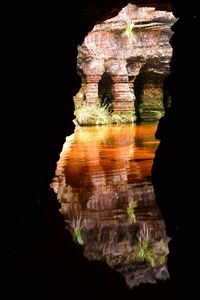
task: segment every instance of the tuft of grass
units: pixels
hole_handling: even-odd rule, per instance
[[[78,243],[78,244],[83,246],[84,244],[84,240],[82,235],[81,230],[85,225],[85,219],[82,223],[81,221],[81,217],[76,219],[74,217],[72,221],[68,220],[66,220],[67,226],[73,237],[73,240]]]
[[[95,104],[85,104],[79,107],[76,107],[74,114],[76,117],[75,123],[76,122],[80,125],[97,125],[116,124],[131,123],[135,121],[135,117],[132,112],[128,114],[124,113],[117,113],[113,112],[112,114],[111,110],[112,104],[108,105],[102,106]]]
[[[78,244],[83,245],[84,245],[84,242],[82,237],[80,228],[78,227],[77,226],[74,230],[73,236],[75,241],[79,242],[78,243]]]
[[[146,263],[152,268],[161,266],[165,264],[166,262],[166,258],[169,252],[168,246],[168,242],[162,239],[158,241],[152,241],[151,238],[149,229],[146,223],[143,223],[139,233],[138,234],[138,243],[135,245],[134,252],[135,259],[140,263]]]
[[[132,114],[128,113],[130,114],[117,113],[113,113],[111,116],[111,122],[116,124],[131,123],[135,121],[135,118],[133,114],[131,113]]]
[[[139,261],[143,263],[145,261],[149,261],[149,257],[151,256],[151,251],[150,246],[148,242],[149,241],[143,240],[145,241],[141,241],[138,245],[138,255]]]
[[[134,25],[133,21],[128,21],[126,26],[125,33],[129,39],[130,38],[131,38],[133,34],[132,30],[133,30]]]
[[[137,202],[133,200],[130,202],[129,201],[129,206],[127,208],[127,213],[129,218],[132,223],[136,223],[136,220],[135,209],[137,206]]]
[[[137,256],[139,262],[143,263],[145,262],[152,268],[158,267],[165,264],[166,262],[166,256],[167,256],[169,252],[168,250],[168,246],[161,240],[155,243],[151,244],[148,241],[144,240],[140,242],[139,242],[137,246],[136,252],[136,256]],[[158,249],[159,247],[160,251],[158,253]]]
[[[89,105],[84,105],[76,109],[74,113],[76,117],[76,119],[79,125],[99,125],[110,124],[111,122],[111,117],[108,111],[105,107],[100,107],[99,105],[91,104]]]
[[[133,27],[134,29],[134,24],[133,20],[129,20],[127,23],[125,30],[125,34],[130,42],[131,40],[132,42],[133,36],[134,38]]]

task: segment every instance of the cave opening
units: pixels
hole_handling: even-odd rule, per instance
[[[81,89],[74,97],[78,127],[73,136],[67,137],[57,165],[56,176],[52,183],[52,187],[56,193],[61,206],[61,211],[66,221],[66,227],[71,233],[76,243],[84,247],[84,255],[91,260],[100,260],[106,262],[109,266],[122,274],[129,288],[144,282],[154,282],[158,279],[163,280],[169,278],[167,266],[168,244],[169,240],[165,227],[165,223],[157,204],[151,180],[151,170],[157,142],[154,133],[159,119],[164,114],[163,95],[163,85],[164,79],[169,73],[169,65],[172,53],[172,49],[169,43],[171,35],[171,25],[175,20],[173,14],[169,12],[158,11],[154,8],[144,7],[128,4],[113,18],[96,25],[86,36],[82,45],[78,47],[77,69],[82,81]],[[133,272],[138,274],[139,280],[131,276]],[[157,253],[157,247],[162,251]],[[139,124],[132,124],[137,120]]]
[[[164,88],[164,76],[161,74],[146,71],[146,67],[141,68],[140,72],[136,78],[134,82],[135,106],[135,111],[137,119],[137,122],[149,122],[158,120],[164,115],[164,111],[169,107],[169,93],[167,87]]]
[[[108,109],[108,110],[111,114],[113,111],[113,99],[114,101],[113,94],[112,79],[109,73],[108,72],[104,72],[98,84],[98,94],[101,107],[102,106]]]
[[[124,277],[129,288],[139,285],[134,278],[129,278],[137,265],[138,277],[144,277],[146,282],[153,282],[157,279],[164,280],[170,277],[167,269],[168,239],[165,224],[156,201],[151,180],[151,169],[154,155],[157,144],[154,134],[158,121],[164,113],[164,102],[167,103],[167,88],[164,96],[163,82],[165,77],[169,74],[169,65],[172,53],[172,49],[169,43],[171,35],[171,26],[175,19],[171,12],[159,11],[152,7],[138,7],[129,3],[115,17],[95,25],[78,48],[77,69],[82,81],[81,89],[74,97],[77,128],[72,136],[67,137],[57,165],[56,176],[51,184],[57,194],[58,199],[61,204],[61,211],[66,221],[66,227],[71,233],[75,242],[84,247],[84,255],[93,260],[98,259],[104,261],[111,267],[119,271]],[[146,256],[140,257],[144,246],[146,250]],[[149,219],[149,215],[154,215],[154,221]],[[161,253],[157,254],[157,247],[161,248]],[[135,120],[144,124],[133,124]],[[105,251],[109,243],[109,252]],[[130,270],[126,271],[128,263]],[[143,210],[143,217],[139,215]],[[153,275],[148,276],[150,270]]]
[[[174,54],[172,62],[172,108],[159,127],[158,135],[161,140],[161,146],[158,150],[155,164],[157,171],[155,182],[162,202],[164,197],[167,208],[168,224],[179,215],[186,225],[181,231],[177,225],[170,228],[174,235],[169,234],[173,239],[171,244],[176,253],[174,259],[170,258],[172,279],[165,284],[149,286],[148,284],[134,290],[134,293],[118,290],[121,280],[111,281],[114,272],[102,271],[103,264],[87,262],[77,259],[77,250],[71,243],[63,229],[63,219],[58,212],[58,207],[49,195],[49,179],[54,172],[55,165],[66,136],[73,132],[73,126],[72,97],[75,93],[75,88],[79,83],[76,73],[76,49],[80,41],[96,22],[108,13],[108,5],[115,9],[118,2],[121,6],[122,1],[99,1],[95,13],[89,4],[77,5],[77,1],[70,3],[70,10],[75,18],[66,18],[66,10],[63,10],[64,17],[60,27],[60,14],[55,15],[55,4],[44,8],[43,13],[36,6],[31,8],[30,12],[36,12],[33,18],[25,18],[21,8],[19,14],[13,14],[16,26],[20,22],[20,27],[13,26],[16,40],[22,39],[25,51],[16,50],[19,56],[11,55],[12,61],[20,62],[20,68],[15,68],[16,72],[13,94],[13,111],[11,131],[11,152],[13,153],[13,139],[17,141],[15,149],[16,154],[22,153],[14,159],[8,159],[8,163],[15,164],[18,175],[12,183],[11,196],[14,206],[9,222],[12,226],[12,230],[17,231],[15,240],[12,246],[12,256],[10,262],[12,268],[9,272],[9,281],[14,294],[22,291],[27,294],[26,286],[39,296],[42,286],[45,294],[52,294],[55,290],[55,297],[59,298],[58,294],[74,293],[79,285],[81,296],[90,295],[94,296],[102,291],[109,292],[112,298],[114,293],[128,299],[132,296],[144,295],[143,290],[147,291],[147,296],[154,296],[159,288],[159,298],[172,295],[183,290],[191,294],[196,292],[195,276],[188,276],[195,273],[195,264],[190,260],[184,259],[192,257],[193,251],[191,244],[186,242],[186,236],[190,237],[196,228],[193,210],[189,215],[188,210],[187,178],[192,174],[185,171],[189,158],[187,149],[192,147],[186,142],[190,128],[193,123],[188,122],[188,109],[191,103],[195,102],[198,86],[194,70],[198,60],[196,42],[198,17],[196,3],[179,3],[175,16],[180,16],[180,22],[173,29],[175,33],[173,40]],[[22,78],[19,74],[24,60],[25,68],[23,75],[25,84],[21,86]],[[20,93],[20,102],[15,100],[20,87],[28,93]],[[173,242],[176,233],[181,240],[178,245]],[[27,35],[31,38],[31,47],[27,47]],[[104,229],[104,240],[109,235],[108,228]],[[161,6],[164,1],[153,1],[147,3],[157,3]],[[65,58],[65,65],[60,64],[63,58],[61,52]],[[84,10],[84,17],[80,17],[83,11],[78,15],[80,9]],[[40,51],[47,44],[43,56]],[[40,119],[36,117],[43,107]],[[27,64],[31,76],[27,76]],[[84,151],[82,155],[78,154],[84,161]],[[35,165],[35,157],[40,157]],[[12,237],[9,232],[8,238],[9,242]],[[85,283],[87,287],[87,292],[83,289]],[[22,26],[27,34],[23,35]],[[52,13],[46,13],[50,7]],[[179,230],[178,235],[173,227]],[[32,110],[33,118],[29,118]],[[78,159],[74,158],[74,166]],[[94,235],[94,229],[89,232]],[[98,277],[98,272],[104,276]],[[48,99],[49,106],[44,99]],[[23,112],[27,107],[27,114]],[[91,271],[91,264],[95,271]],[[38,280],[29,280],[33,277]],[[27,25],[31,25],[31,31]],[[66,47],[60,45],[66,43]],[[31,68],[33,64],[35,72]],[[42,68],[43,72],[37,72]],[[32,62],[31,66],[26,63]],[[21,164],[25,163],[24,169]],[[191,132],[195,129],[193,125]],[[107,286],[102,278],[106,280]],[[71,7],[74,3],[75,8]]]
[[[171,26],[175,19],[171,12],[163,11],[158,11],[153,7],[138,7],[129,3],[116,17],[95,25],[78,48],[77,67],[82,83],[80,90],[74,97],[76,122],[77,128],[71,136],[67,137],[57,165],[56,176],[50,186],[54,189],[61,206],[60,210],[64,217],[66,227],[72,235],[75,242],[84,248],[84,256],[91,260],[99,260],[104,262],[123,276],[130,289],[144,282],[150,283],[169,278],[167,263],[169,237],[167,235],[164,220],[157,204],[151,178],[151,171],[155,150],[158,144],[154,135],[158,121],[164,113],[164,101],[167,97],[167,88],[164,98],[163,87],[164,78],[169,74],[169,65],[172,53],[172,49],[169,43],[171,35]],[[136,119],[144,124],[133,124]],[[137,273],[136,277],[131,275]]]

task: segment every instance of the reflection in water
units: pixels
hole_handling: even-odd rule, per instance
[[[157,144],[154,135],[156,124],[133,125],[118,125],[83,127],[77,128],[74,134],[67,137],[57,165],[56,176],[51,184],[61,204],[61,213],[65,216],[66,226],[72,234],[75,241],[84,247],[84,255],[91,260],[103,260],[110,266],[120,272],[125,278],[127,283],[130,288],[144,282],[154,283],[158,279],[165,279],[169,277],[166,265],[168,250],[168,239],[165,229],[165,225],[156,203],[153,189],[150,178],[152,162]]]

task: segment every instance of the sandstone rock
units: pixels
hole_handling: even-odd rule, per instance
[[[113,99],[113,104],[114,112],[121,113],[134,113],[135,107],[139,118],[143,120],[156,119],[164,112],[163,101],[163,80],[169,74],[170,68],[169,64],[172,54],[172,49],[169,42],[172,35],[171,26],[176,20],[171,12],[159,11],[152,7],[139,7],[129,4],[121,10],[117,16],[94,26],[93,30],[85,37],[83,44],[79,46],[77,63],[78,67],[78,72],[82,79],[83,85],[85,103],[102,104],[102,95],[99,91],[99,82],[104,76],[104,74],[108,74],[112,80],[109,83],[110,87],[105,87],[105,90],[112,91],[112,97],[106,95]],[[138,76],[142,78],[139,91],[135,92],[137,101],[134,105],[135,96],[133,91],[138,88],[136,84],[134,88],[134,81]],[[77,106],[80,102],[79,99],[80,93],[73,98]],[[108,85],[108,81],[104,81],[100,84]]]

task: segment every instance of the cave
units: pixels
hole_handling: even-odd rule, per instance
[[[100,105],[108,108],[109,112],[112,112],[113,108],[112,106],[113,102],[113,98],[112,83],[112,79],[108,72],[104,72],[98,84],[98,94],[100,101]]]
[[[8,8],[8,19],[11,25],[9,29],[7,70],[12,78],[8,85],[11,99],[5,103],[8,116],[5,124],[7,128],[7,136],[3,145],[7,148],[7,171],[4,177],[9,187],[3,185],[6,192],[6,199],[11,205],[11,209],[3,211],[7,218],[5,229],[8,229],[6,244],[9,248],[8,260],[6,254],[6,270],[3,282],[8,296],[26,298],[30,295],[61,298],[71,292],[93,299],[95,295],[115,297],[120,295],[122,299],[145,298],[149,297],[161,299],[165,296],[169,299],[173,296],[180,297],[181,292],[196,296],[195,274],[196,266],[192,259],[195,253],[192,241],[196,241],[198,235],[195,216],[196,202],[192,202],[192,214],[188,213],[188,202],[194,187],[188,192],[187,174],[186,169],[187,163],[191,165],[186,138],[194,128],[191,122],[187,122],[187,133],[184,128],[191,112],[188,116],[189,103],[195,104],[198,94],[198,77],[194,76],[199,54],[196,42],[198,23],[198,10],[196,3],[148,0],[144,1],[130,1],[132,4],[152,6],[162,10],[172,11],[179,21],[173,26],[174,34],[170,41],[173,48],[173,56],[170,64],[171,74],[168,79],[166,100],[171,98],[171,107],[160,121],[155,135],[160,141],[155,157],[152,171],[154,189],[171,237],[169,264],[172,279],[164,284],[141,287],[128,292],[118,276],[101,264],[85,261],[79,249],[72,244],[70,236],[66,233],[64,221],[59,212],[59,204],[48,188],[55,173],[55,167],[66,136],[74,132],[74,110],[73,97],[80,87],[81,81],[77,74],[77,46],[82,44],[85,37],[95,25],[115,16],[129,1],[111,1],[101,0],[83,2],[76,0],[66,6],[54,5],[27,6],[27,14],[24,14],[24,8],[19,4]],[[69,9],[73,16],[73,21],[66,16]]]
[[[167,90],[165,89],[165,100],[164,99],[164,91],[163,87],[164,77],[159,74],[156,74],[152,72],[145,71],[145,67],[140,70],[140,72],[134,82],[134,90],[136,99],[135,100],[135,108],[137,119],[137,121],[143,121],[141,122],[159,120],[163,116],[165,108],[167,109],[167,105],[168,101],[167,96]],[[166,100],[165,107],[164,104]]]

